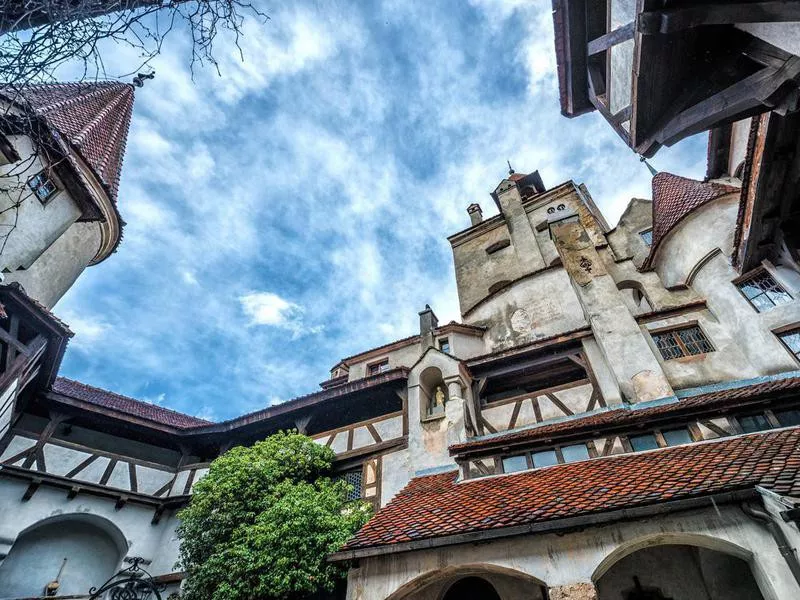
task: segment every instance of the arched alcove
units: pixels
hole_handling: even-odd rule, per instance
[[[421,402],[420,413],[422,420],[434,419],[445,415],[445,404],[449,398],[447,387],[444,382],[442,372],[438,367],[431,366],[424,369],[420,374],[419,380],[420,386],[420,398]]]
[[[5,597],[24,597],[43,596],[47,584],[59,578],[58,596],[86,594],[91,587],[100,587],[118,568],[127,548],[124,537],[114,525],[107,520],[91,515],[65,515],[40,521],[20,534],[15,541],[8,555],[0,566],[0,593]]]
[[[593,577],[598,591],[598,600],[765,600],[751,569],[750,561],[753,557],[747,551],[722,540],[687,534],[673,536],[661,536],[639,540],[618,549],[603,561]]]
[[[625,280],[617,284],[618,289],[621,291],[624,301],[633,314],[640,314],[652,311],[653,309],[648,297],[643,286],[640,282],[632,280]]]

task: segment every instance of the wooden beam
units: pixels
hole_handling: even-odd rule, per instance
[[[590,41],[587,46],[587,54],[591,56],[607,50],[611,47],[627,40],[633,39],[635,31],[635,23],[632,22],[627,24]]]
[[[42,479],[38,478],[33,478],[29,484],[21,499],[22,502],[26,502],[30,500],[38,489],[42,482]]]
[[[773,0],[767,1],[742,3],[727,1],[673,9],[642,12],[638,20],[638,31],[645,35],[668,34],[696,27],[710,25],[730,25],[739,23],[786,22],[800,21],[800,4],[795,0]]]
[[[668,146],[686,137],[708,129],[718,123],[736,116],[762,107],[767,110],[774,101],[773,96],[783,84],[800,76],[800,58],[793,57],[779,69],[766,67],[712,96],[680,112],[651,135],[651,139]]]

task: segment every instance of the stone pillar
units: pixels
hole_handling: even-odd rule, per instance
[[[466,441],[465,412],[465,402],[462,391],[462,386],[459,380],[455,379],[446,382],[448,391],[448,400],[445,407],[445,411],[447,423],[447,446]]]
[[[518,260],[524,267],[526,271],[534,271],[542,269],[546,266],[529,219],[522,205],[521,195],[515,183],[509,180],[504,180],[499,186],[495,193],[509,231]]]
[[[551,587],[548,591],[550,600],[598,600],[598,593],[593,583],[589,582],[582,582],[573,584]]]
[[[674,392],[659,363],[647,342],[638,324],[626,306],[613,278],[609,275],[594,244],[575,213],[561,212],[550,223],[551,235],[575,289],[598,344],[614,374],[624,395],[632,401],[646,401],[673,396]]]

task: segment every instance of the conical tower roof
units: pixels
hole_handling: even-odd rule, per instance
[[[708,202],[726,194],[738,192],[740,188],[713,182],[703,182],[679,176],[665,172],[660,172],[652,178],[653,218],[652,243],[650,254],[644,266],[651,264],[659,245],[671,230],[690,213]]]
[[[53,132],[59,136],[74,149],[89,166],[104,186],[112,201],[116,202],[125,146],[133,109],[134,89],[130,84],[108,81],[92,82],[40,84],[28,85],[16,90],[2,90],[2,95],[44,120]]]

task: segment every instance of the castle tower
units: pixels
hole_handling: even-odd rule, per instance
[[[123,222],[117,208],[117,196],[122,163],[134,100],[133,85],[115,82],[30,85],[17,89],[0,88],[0,269],[5,283],[18,282],[31,297],[50,309],[60,299],[86,267],[101,262],[115,250],[121,238]]]

